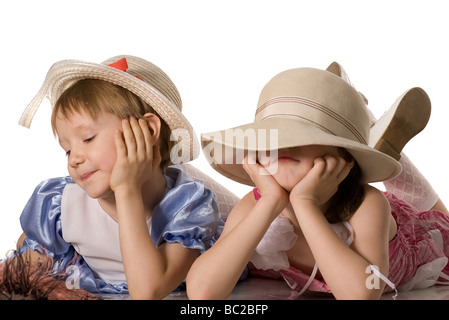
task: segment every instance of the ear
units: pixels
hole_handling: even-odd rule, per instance
[[[151,133],[153,137],[157,140],[159,139],[161,127],[161,122],[160,118],[156,115],[152,113],[147,113],[142,117],[146,120],[149,127]]]

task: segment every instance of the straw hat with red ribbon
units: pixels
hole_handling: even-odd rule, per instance
[[[176,133],[176,138],[182,151],[180,162],[184,163],[194,159],[199,156],[199,146],[197,138],[192,126],[182,113],[182,102],[177,88],[168,76],[158,67],[150,62],[138,57],[127,55],[120,55],[108,59],[100,64],[77,60],[65,60],[55,63],[49,70],[41,88],[25,110],[20,119],[19,124],[29,128],[35,114],[45,97],[49,98],[52,108],[64,91],[81,79],[97,79],[107,81],[129,90],[150,105],[167,124],[173,133]]]

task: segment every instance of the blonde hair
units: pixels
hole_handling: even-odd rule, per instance
[[[122,119],[126,119],[132,116],[136,118],[140,118],[147,113],[152,113],[158,116],[161,122],[160,143],[159,145],[162,159],[160,167],[163,172],[170,163],[170,151],[175,142],[170,140],[171,131],[166,123],[154,110],[150,105],[128,90],[122,87],[118,86],[106,81],[94,79],[84,79],[77,82],[72,86],[63,92],[56,102],[52,112],[51,120],[51,124],[53,132],[56,136],[56,120],[58,116],[69,118],[72,114],[84,111],[93,118],[92,119],[96,120],[100,113],[105,112],[113,114]]]

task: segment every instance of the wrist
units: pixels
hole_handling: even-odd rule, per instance
[[[140,194],[140,186],[136,184],[123,184],[113,187],[111,187],[112,190],[116,196],[119,195],[123,194],[124,195],[128,195],[139,192]]]
[[[296,213],[297,212],[301,213],[308,212],[313,212],[317,210],[321,211],[320,207],[318,203],[317,199],[316,199],[312,197],[291,197],[290,202]]]
[[[129,206],[132,204],[137,203],[141,203],[142,201],[142,196],[140,187],[135,186],[131,185],[120,185],[113,190],[117,206],[121,208]]]
[[[296,195],[290,194],[290,195],[289,199],[292,204],[303,205],[310,206],[314,206],[319,207],[320,203],[320,199],[317,197],[313,195],[306,194],[300,195]]]
[[[275,217],[281,213],[287,205],[288,203],[288,198],[283,199],[282,197],[276,197],[268,195],[265,195],[258,200],[256,205],[261,207],[267,209],[267,212],[269,212]]]
[[[303,197],[301,198],[296,198],[291,200],[291,204],[300,225],[311,218],[316,222],[316,219],[322,219],[326,220],[321,206],[320,206],[316,200],[312,198]]]

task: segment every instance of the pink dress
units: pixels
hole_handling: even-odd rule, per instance
[[[449,266],[448,262],[449,252],[449,216],[439,211],[434,210],[419,212],[390,193],[384,192],[386,197],[390,203],[392,214],[396,221],[398,228],[396,236],[389,242],[390,270],[385,288],[385,292],[391,291],[395,289],[406,290],[425,288],[435,284],[449,284]],[[285,251],[292,247],[296,239],[292,226],[287,218],[278,216],[273,222],[262,240],[259,244],[251,260],[249,268],[252,275],[273,278],[283,278],[292,289],[299,290],[305,289],[320,292],[331,292],[326,283],[289,265],[288,259]],[[331,225],[335,231],[348,245],[352,242],[352,229],[348,222]],[[254,193],[257,201],[260,196],[256,187]],[[346,229],[350,231],[349,239]]]

